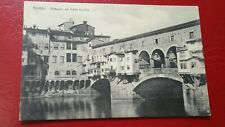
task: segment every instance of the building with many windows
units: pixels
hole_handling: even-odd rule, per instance
[[[48,65],[48,68],[46,76],[46,80],[72,80],[86,78],[83,74],[87,73],[86,65],[86,61],[88,61],[89,44],[93,41],[97,42],[99,40],[109,40],[110,38],[109,36],[97,35],[94,34],[94,27],[88,25],[86,21],[83,22],[83,24],[74,25],[74,22],[65,22],[59,25],[59,30],[54,30],[49,28],[47,29],[38,29],[38,27],[34,25],[33,27],[28,28],[24,28],[24,32],[26,36],[30,38],[30,39],[35,45],[34,49],[34,53],[40,56],[44,62]],[[25,56],[25,54],[22,55]]]
[[[181,74],[205,74],[205,68],[203,52],[202,43],[201,38],[198,38],[194,39],[186,41],[183,47],[178,48],[177,52],[178,58],[179,59],[178,64],[181,66],[178,66],[179,72]]]
[[[106,77],[110,74],[117,75],[138,75],[145,72],[166,71],[173,71],[177,73],[195,73],[204,74],[205,72],[204,59],[202,51],[202,44],[199,20],[192,21],[165,28],[120,39],[110,41],[110,36],[96,35],[94,31],[96,29],[92,26],[88,25],[86,21],[81,24],[76,25],[71,21],[60,24],[58,30],[46,29],[38,29],[35,25],[31,28],[24,28],[26,34],[32,41],[35,45],[34,52],[40,56],[44,62],[48,64],[48,69],[46,79],[49,80],[74,80],[78,78],[80,79],[90,77]]]
[[[99,70],[114,70],[118,73],[132,74],[136,74],[137,70],[141,73],[143,70],[147,70],[151,73],[151,70],[158,70],[162,71],[167,70],[181,73],[186,71],[183,66],[190,66],[186,65],[187,59],[190,60],[188,55],[184,58],[178,57],[177,51],[180,51],[180,48],[186,46],[187,50],[186,54],[191,52],[192,56],[191,61],[193,61],[191,66],[194,66],[192,70],[194,73],[194,67],[196,67],[195,71],[197,73],[204,73],[204,60],[202,52],[201,34],[199,20],[192,21],[165,28],[136,35],[125,38],[119,39],[112,41],[101,43],[92,44],[91,49],[89,53],[92,59],[90,63],[93,64],[93,67],[98,67]],[[132,59],[132,62],[137,63],[138,67],[137,68],[135,63],[132,67],[132,65],[128,65],[130,59]],[[95,66],[95,64],[101,65],[100,62],[104,61],[104,66]],[[132,52],[135,51],[137,52],[128,55],[126,52]],[[89,72],[93,74],[95,73],[92,68]],[[117,61],[126,61],[125,64]],[[166,69],[170,67],[170,70]],[[201,70],[196,70],[197,68]],[[199,64],[202,63],[202,65]]]

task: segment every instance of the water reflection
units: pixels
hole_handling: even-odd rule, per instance
[[[100,98],[93,98],[89,96],[76,96],[74,97],[69,97],[49,98],[29,99],[25,99],[21,100],[21,119],[24,120],[46,120],[44,119],[50,120],[55,119],[59,119],[88,118],[110,118],[111,116],[111,108],[110,99]]]
[[[72,97],[45,98],[33,99],[25,99],[21,100],[21,120],[41,120],[64,119],[68,119],[91,118],[99,118],[132,117],[150,117],[173,116],[195,116],[199,115],[194,93],[193,90],[184,90],[184,99],[154,99],[146,100],[138,99],[132,100],[134,99],[128,100],[114,100],[102,98],[94,98],[90,96],[83,96],[79,95]]]

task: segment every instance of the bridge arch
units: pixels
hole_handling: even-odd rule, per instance
[[[95,81],[92,82],[94,83],[91,83],[91,87],[93,95],[98,95],[100,97],[111,97],[111,92],[110,81],[107,79],[99,79]]]
[[[142,50],[139,54],[139,68],[141,69],[145,69],[150,67],[150,56],[148,52],[144,50]]]
[[[171,46],[167,49],[166,56],[166,63],[167,67],[172,68],[177,68],[177,55],[176,46]]]
[[[166,74],[158,74],[156,75],[151,75],[144,77],[146,78],[141,79],[137,86],[133,89],[134,92],[144,98],[147,99],[162,98],[160,99],[169,98],[181,98],[183,97],[182,86],[183,79],[178,75]]]
[[[151,58],[153,61],[153,67],[156,68],[162,68],[165,64],[165,57],[164,52],[160,49],[156,48],[158,49],[154,49],[151,54]]]

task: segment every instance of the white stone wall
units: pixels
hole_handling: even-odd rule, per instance
[[[74,80],[79,78],[80,79],[84,78],[84,76],[82,76],[82,73],[86,72],[85,68],[83,67],[83,63],[85,63],[85,59],[87,58],[87,43],[81,44],[77,44],[77,48],[76,50],[70,49],[66,49],[66,43],[67,42],[51,42],[52,47],[49,54],[49,67],[48,74],[46,79],[49,80]],[[76,54],[77,55],[76,62],[73,62],[72,59],[72,55],[71,58],[71,62],[67,62],[67,53],[74,54]],[[58,44],[59,45],[59,49],[54,49],[54,44]],[[59,75],[54,74],[57,70],[59,73]],[[75,70],[76,74],[71,73]],[[68,74],[68,71],[70,71],[70,74]],[[64,58],[63,62],[62,59],[62,58]],[[61,48],[61,47],[65,47],[65,48]],[[55,60],[56,58],[56,62]]]

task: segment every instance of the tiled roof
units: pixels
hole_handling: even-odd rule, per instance
[[[30,28],[26,28],[24,29],[28,32],[32,32],[44,34],[48,34],[48,30],[46,29],[40,29]]]
[[[78,24],[73,26],[69,28],[70,30],[78,26],[80,26],[84,25],[83,22],[82,24]],[[93,27],[93,26],[86,24],[88,27]]]
[[[72,36],[73,34],[70,32],[61,31],[57,30],[50,30],[50,33],[53,35],[68,36]]]

